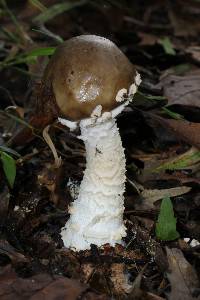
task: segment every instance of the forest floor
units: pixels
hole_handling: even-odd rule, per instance
[[[46,0],[12,1],[0,0],[1,27],[0,32],[0,154],[1,161],[0,180],[0,300],[51,299],[89,299],[116,299],[181,300],[200,299],[199,277],[200,273],[200,171],[200,2],[193,0],[162,1],[154,0],[147,1],[103,0],[99,1],[83,0],[66,1]],[[100,249],[93,244],[90,251],[77,252],[64,248],[59,232],[69,218],[68,206],[72,200],[68,181],[80,184],[85,166],[85,151],[83,143],[77,138],[76,134],[59,125],[56,120],[50,124],[49,134],[62,161],[60,168],[55,168],[53,155],[43,136],[42,122],[39,117],[37,92],[44,69],[53,51],[62,41],[81,34],[95,34],[108,38],[117,44],[135,66],[142,78],[142,82],[134,101],[118,118],[118,123],[127,161],[125,204],[124,218],[127,228],[127,235],[124,246],[117,245],[113,248],[108,245]],[[34,127],[30,122],[34,118]]]

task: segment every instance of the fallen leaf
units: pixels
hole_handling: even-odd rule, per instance
[[[191,46],[190,48],[189,46],[186,50],[187,53],[191,54],[192,57],[195,61],[200,62],[200,47],[198,46]]]
[[[154,169],[153,172],[159,172],[163,170],[173,170],[190,169],[192,172],[193,168],[195,171],[195,166],[197,165],[198,167],[200,160],[200,151],[194,147],[191,147],[189,150],[184,153],[179,155],[174,158],[171,158],[162,163],[162,164]]]
[[[2,254],[8,256],[13,264],[24,263],[26,263],[28,260],[24,255],[20,253],[12,246],[5,240],[0,240],[0,254]]]
[[[183,37],[194,36],[198,36],[200,29],[199,19],[198,16],[195,19],[194,12],[191,16],[190,11],[191,8],[197,10],[197,7],[198,1],[191,1],[186,3],[179,0],[180,1],[175,1],[175,3],[171,2],[168,2],[168,16],[174,29],[174,35],[176,36]]]
[[[153,113],[145,112],[143,112],[144,116],[149,117],[150,117],[150,121],[147,121],[151,124],[155,126],[155,121],[156,123],[160,123],[163,127],[168,129],[180,140],[181,140],[198,148],[200,148],[200,123],[191,122],[184,120],[179,120],[169,119],[163,118]]]
[[[166,274],[170,282],[171,286],[171,291],[168,296],[168,300],[189,300],[200,299],[200,297],[194,297],[194,295],[195,289],[199,287],[199,284],[197,275],[193,268],[185,258],[180,250],[176,248],[171,248],[173,249],[166,248],[167,256],[169,265],[169,269],[167,273]]]
[[[191,187],[185,186],[179,186],[181,187],[176,187],[165,189],[144,189],[140,194],[140,196],[136,196],[134,200],[134,208],[138,210],[145,210],[154,209],[156,208],[154,204],[157,201],[164,198],[167,194],[170,197],[174,197],[182,195],[189,192],[191,189]]]
[[[182,195],[189,192],[191,189],[191,187],[183,186],[179,187],[177,187],[166,189],[145,189],[145,190],[141,192],[141,195],[145,201],[145,203],[149,203],[149,207],[153,208],[153,206],[152,204],[158,200],[162,199],[165,195],[168,195],[170,197],[174,197]]]
[[[200,161],[200,152],[196,147],[192,147],[185,152],[180,154],[177,154],[178,149],[177,146],[170,148],[166,151],[151,154],[151,153],[146,154],[142,152],[139,154],[131,154],[131,157],[140,161],[143,163],[144,167],[140,172],[137,177],[137,181],[144,183],[150,180],[168,180],[176,180],[174,181],[183,185],[186,183],[195,182],[200,185],[200,179],[195,177],[196,170],[198,172]],[[138,186],[138,182],[129,179],[127,181],[130,185],[138,194],[142,191],[141,184]],[[168,170],[173,171],[169,173]],[[189,172],[185,172],[186,169]]]
[[[186,142],[198,148],[200,148],[200,123],[196,123],[187,121],[168,119],[163,119],[163,124],[165,124],[177,137]]]
[[[164,76],[161,77],[160,82],[157,87],[163,88],[163,91],[164,95],[168,100],[168,105],[174,105],[176,104],[181,105],[192,106],[200,108],[200,72],[195,70],[189,74],[184,76],[179,76],[172,74],[168,74]]]
[[[147,46],[147,45],[151,46],[157,43],[158,39],[159,38],[154,35],[147,33],[143,32],[139,32],[137,33],[140,39],[139,45],[141,46],[145,46],[143,45]]]
[[[17,275],[9,265],[1,271],[0,276],[0,299],[3,300],[48,300],[55,300],[59,299],[66,300],[76,300],[84,294],[84,299],[97,300],[105,300],[109,297],[102,295],[98,295],[97,293],[89,291],[88,285],[81,283],[77,280],[67,278],[63,276],[56,275],[52,276],[48,274],[44,273],[38,274],[31,277],[25,279],[17,276]]]
[[[133,287],[128,299],[141,300],[141,299],[146,300],[163,300],[165,299],[155,294],[147,292],[141,289],[141,284],[143,273],[144,273],[145,267],[144,268],[139,274],[138,274],[133,283]]]

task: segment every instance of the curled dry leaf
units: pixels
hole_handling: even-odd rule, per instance
[[[185,300],[200,299],[200,297],[197,298],[193,295],[195,295],[195,291],[199,286],[198,278],[196,273],[193,268],[190,264],[185,258],[180,250],[176,248],[171,248],[173,249],[166,248],[168,261],[169,265],[169,269],[167,273],[166,273],[171,285],[171,291],[167,298],[170,300]]]

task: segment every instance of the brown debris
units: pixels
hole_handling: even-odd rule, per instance
[[[200,74],[199,69],[198,71],[194,71],[187,74],[183,76],[179,76],[171,74],[166,75],[162,75],[159,85],[159,86],[163,88],[164,95],[167,99],[168,101],[168,105],[174,105],[176,104],[181,105],[192,106],[200,108]]]
[[[195,289],[199,288],[199,284],[197,275],[193,268],[185,258],[180,250],[176,248],[171,248],[173,249],[166,248],[168,261],[169,265],[169,269],[167,273],[166,273],[171,285],[171,291],[168,298],[171,300],[177,299],[178,300],[187,300],[198,299],[200,298],[195,296]]]
[[[190,121],[183,120],[185,121],[180,120],[168,119],[163,119],[161,123],[166,126],[176,135],[178,139],[182,140],[200,149],[200,123],[188,122]]]
[[[130,293],[131,289],[131,286],[128,280],[128,273],[126,273],[125,268],[125,264],[120,264],[114,263],[116,264],[112,264],[111,269],[111,276],[110,278],[112,283],[114,287],[114,289],[117,294],[121,294]]]
[[[62,276],[56,275],[52,276],[48,274],[43,273],[33,276],[29,278],[25,279],[18,277],[11,267],[9,265],[0,271],[0,298],[3,300],[42,300],[55,300],[59,299],[66,300],[76,300],[84,295],[83,299],[87,299],[94,300],[98,299],[104,300],[108,299],[106,296],[100,295],[94,292],[89,291],[88,286],[84,284],[82,284],[77,280],[67,278]]]

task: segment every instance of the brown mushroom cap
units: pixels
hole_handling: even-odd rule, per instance
[[[94,109],[98,105],[102,105],[103,112],[110,111],[119,104],[115,99],[118,91],[123,88],[128,89],[134,81],[135,71],[133,66],[127,58],[113,42],[105,38],[93,35],[82,35],[68,40],[59,46],[52,57],[46,69],[42,80],[43,88],[48,90],[52,89],[59,111],[59,115],[70,120],[78,120],[89,117]]]

